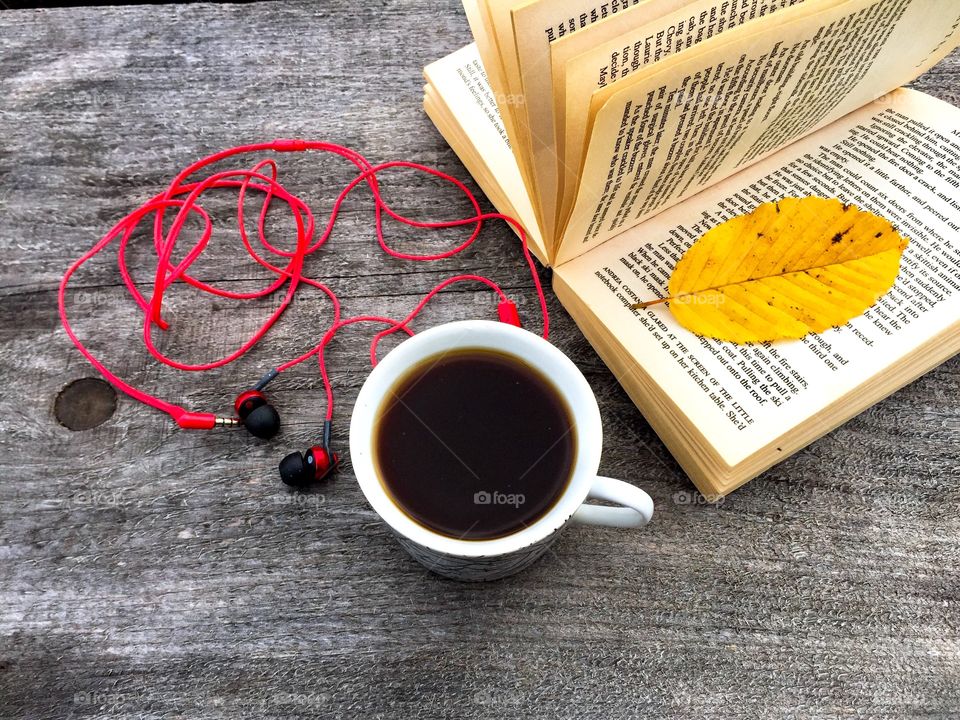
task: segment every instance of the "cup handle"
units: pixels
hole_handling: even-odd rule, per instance
[[[630,528],[644,527],[652,518],[654,507],[651,497],[644,491],[626,482],[598,475],[594,481],[588,494],[588,499],[599,499],[619,504],[622,507],[617,507],[583,504],[575,511],[572,518],[575,522],[583,524]]]

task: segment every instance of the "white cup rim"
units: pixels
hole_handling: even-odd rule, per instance
[[[556,347],[538,335],[505,323],[485,320],[464,320],[440,325],[419,333],[401,343],[378,362],[361,388],[353,412],[350,429],[351,464],[360,487],[370,505],[395,532],[422,546],[444,554],[465,557],[490,557],[515,551],[545,539],[564,526],[587,497],[599,466],[602,444],[602,425],[598,406],[593,391],[576,365]],[[572,413],[577,449],[570,481],[558,501],[534,523],[512,534],[488,540],[466,540],[453,538],[436,532],[415,521],[400,508],[385,490],[376,471],[373,444],[375,423],[383,396],[414,364],[428,357],[455,348],[488,348],[517,356],[547,376],[566,401]]]

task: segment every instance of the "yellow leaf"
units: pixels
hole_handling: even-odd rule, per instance
[[[682,326],[699,335],[736,342],[748,342],[795,338],[841,325],[866,310],[891,287],[898,274],[900,258],[907,242],[887,220],[833,198],[786,198],[758,206],[753,212],[733,218],[707,232],[687,250],[676,266],[668,284],[670,310]]]

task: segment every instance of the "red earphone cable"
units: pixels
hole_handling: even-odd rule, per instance
[[[543,321],[542,336],[548,338],[549,322],[546,300],[522,225],[513,218],[497,213],[483,213],[474,195],[461,181],[436,169],[413,162],[395,161],[373,165],[357,152],[332,143],[282,139],[271,142],[245,145],[217,152],[184,168],[164,191],[125,216],[90,249],[70,265],[62,277],[58,292],[59,314],[66,333],[86,359],[114,386],[141,402],[169,414],[181,427],[204,429],[232,421],[207,413],[194,413],[134,387],[117,376],[87,349],[67,320],[66,289],[74,273],[118,238],[117,265],[125,286],[144,315],[143,338],[147,350],[159,362],[184,371],[202,371],[221,367],[239,358],[260,341],[288,307],[302,282],[323,292],[331,301],[334,318],[318,344],[303,354],[276,367],[269,379],[316,354],[327,400],[326,420],[333,418],[333,395],[323,351],[339,330],[354,323],[369,322],[389,325],[375,335],[370,344],[370,364],[376,365],[378,344],[382,338],[399,331],[414,335],[409,325],[436,293],[457,282],[481,282],[497,293],[502,307],[511,302],[497,284],[483,276],[464,274],[448,278],[429,291],[403,320],[377,316],[359,316],[341,319],[341,303],[330,287],[303,274],[304,260],[329,240],[343,201],[355,187],[365,182],[374,197],[376,237],[382,250],[396,259],[430,261],[452,257],[470,246],[478,237],[485,220],[501,219],[516,228],[538,297]],[[286,285],[284,299],[256,331],[236,349],[217,360],[203,363],[185,363],[168,357],[155,346],[152,335],[154,325],[165,331],[170,325],[161,317],[165,291],[179,280],[200,291],[228,299],[247,300],[268,297]],[[277,179],[277,162],[265,158],[250,169],[218,171],[197,182],[186,182],[189,177],[211,165],[237,155],[269,151],[281,152],[318,151],[333,153],[352,162],[361,172],[340,191],[321,235],[315,239],[316,222],[309,205],[287,191]],[[187,271],[205,249],[213,233],[213,220],[198,202],[206,191],[227,188],[238,190],[237,216],[240,238],[247,253],[254,261],[278,276],[265,287],[251,292],[235,292],[215,287],[191,276]],[[463,192],[473,207],[474,216],[450,221],[425,222],[408,218],[392,210],[380,195],[377,173],[394,168],[417,170],[449,182]],[[469,237],[457,247],[440,253],[420,255],[396,251],[388,245],[383,233],[383,214],[414,228],[436,229],[475,225]],[[130,239],[143,220],[153,215],[153,240],[157,256],[152,293],[146,298],[136,285],[127,267],[126,250]],[[268,241],[264,224],[272,201],[287,203],[296,226],[296,247],[292,252],[279,249]],[[273,264],[254,247],[247,233],[243,202],[251,189],[264,195],[257,223],[259,242],[265,252],[288,260],[285,267]],[[173,265],[173,251],[191,214],[203,221],[202,232],[180,261]],[[176,211],[171,225],[165,230],[165,214]]]

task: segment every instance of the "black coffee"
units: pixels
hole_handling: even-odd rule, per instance
[[[546,377],[516,357],[482,349],[466,349],[426,358],[398,381],[384,400],[374,432],[375,461],[382,483],[398,505],[417,522],[437,532],[460,539],[489,539],[510,534],[536,521],[550,509],[568,484],[576,454],[576,442],[571,413],[562,397]]]

